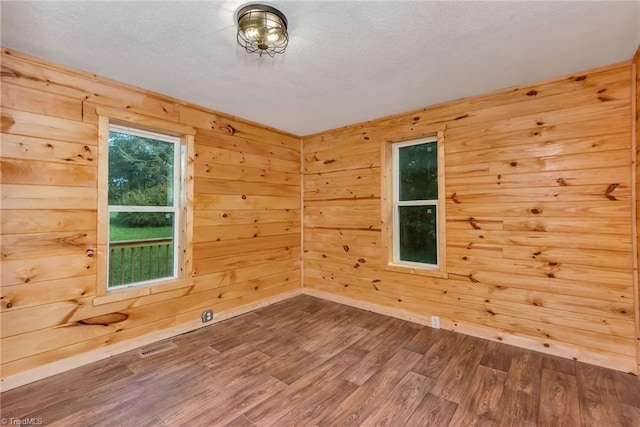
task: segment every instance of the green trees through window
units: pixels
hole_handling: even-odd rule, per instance
[[[175,144],[120,132],[109,131],[109,205],[134,206],[173,206],[174,147]],[[114,219],[115,223],[125,227],[160,227],[170,225],[170,218],[162,213],[153,213],[145,216],[135,212],[119,212]]]

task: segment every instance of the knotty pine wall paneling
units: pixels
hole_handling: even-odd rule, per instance
[[[3,387],[5,379],[56,362],[110,346],[188,324],[198,325],[201,310],[213,309],[217,316],[300,290],[301,210],[300,179],[300,138],[123,84],[3,49],[1,84],[2,127],[1,178],[2,182],[0,339]],[[88,250],[96,248],[97,153],[97,106],[105,106],[195,127],[195,156],[193,253],[194,273],[190,287],[107,304],[93,305],[96,286],[96,260]]]
[[[630,372],[637,373],[632,242],[632,214],[631,61],[543,82],[518,87],[308,136],[303,138],[304,178],[304,280],[305,292],[427,323],[431,315],[440,316],[444,328]],[[446,237],[448,278],[434,278],[382,269],[381,146],[385,141],[418,138],[434,128],[445,128]]]
[[[632,112],[632,130],[635,142],[633,156],[635,164],[635,172],[634,176],[636,188],[635,203],[635,208],[636,226],[634,231],[635,247],[634,281],[635,289],[635,303],[636,341],[638,373],[640,373],[640,284],[638,265],[640,261],[638,250],[640,246],[640,237],[637,232],[640,228],[640,204],[638,201],[637,195],[640,190],[638,182],[640,153],[639,149],[640,145],[640,45],[634,57],[632,65],[632,88],[635,93],[632,92],[632,99],[634,100]]]
[[[631,62],[459,101],[305,137],[303,188],[300,184],[300,140],[294,136],[162,96],[4,49],[2,53],[2,180],[0,310],[3,381],[42,367],[43,376],[55,372],[47,366],[132,342],[190,323],[206,307],[222,314],[287,295],[300,287],[300,205],[304,202],[304,280],[307,292],[420,321],[439,314],[442,327],[627,371],[636,371],[632,239],[631,114]],[[192,287],[98,306],[92,303],[96,284],[95,259],[86,252],[96,245],[96,151],[98,106],[105,106],[196,127],[194,218],[194,274]],[[380,147],[383,140],[419,137],[436,125],[445,126],[448,280],[381,270]]]

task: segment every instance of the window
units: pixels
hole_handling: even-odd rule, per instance
[[[98,125],[98,207],[97,286],[93,304],[104,304],[192,286],[193,158],[195,129],[173,122],[107,107],[97,107]]]
[[[178,137],[111,124],[109,130],[108,212],[109,216],[108,263],[108,289],[149,284],[155,282],[177,278],[180,240],[181,209],[185,200],[183,166],[186,150]]]
[[[438,239],[437,230],[438,186],[437,139],[433,138],[427,140],[393,145],[394,173],[394,231],[393,258],[395,263],[403,263],[438,268]]]
[[[398,142],[385,142],[383,161],[384,181],[386,192],[383,198],[383,216],[387,261],[383,268],[407,273],[433,275],[439,277],[446,277],[445,263],[446,249],[444,202],[444,155],[443,132],[438,132],[437,136],[425,137],[417,140]]]

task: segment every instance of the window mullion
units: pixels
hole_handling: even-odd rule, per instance
[[[109,212],[164,212],[171,213],[176,211],[176,206],[138,206],[116,205],[108,205]]]
[[[395,204],[398,206],[424,206],[433,205],[437,206],[438,202],[438,200],[409,200],[407,201],[400,201]]]

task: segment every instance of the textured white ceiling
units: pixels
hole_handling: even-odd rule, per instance
[[[553,77],[630,59],[640,43],[640,2],[484,2],[384,1],[374,2],[266,1],[280,10],[289,18],[290,44],[285,54],[273,58],[246,54],[235,42],[235,11],[248,1],[90,2],[1,2],[1,41],[4,46],[288,131],[299,136],[515,85]]]

